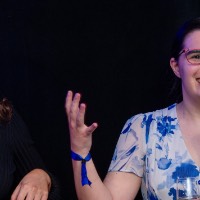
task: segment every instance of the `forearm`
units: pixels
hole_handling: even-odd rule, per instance
[[[74,173],[74,177],[76,190],[77,195],[79,200],[112,200],[112,198],[111,194],[107,188],[105,186],[99,176],[97,172],[93,162],[92,159],[86,163],[87,172],[88,178],[92,183],[89,187],[89,185],[86,185],[82,186],[81,181],[81,162],[79,161],[72,160],[72,164]]]

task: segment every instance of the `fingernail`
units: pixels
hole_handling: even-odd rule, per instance
[[[70,89],[67,93],[67,95],[70,95],[72,92]]]

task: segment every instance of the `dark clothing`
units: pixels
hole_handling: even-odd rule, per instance
[[[38,168],[46,170],[46,169],[42,160],[35,148],[30,136],[27,128],[24,122],[14,109],[12,120],[6,125],[0,125],[0,200],[10,200],[11,195],[13,191],[22,178],[29,172],[34,169]],[[51,176],[52,186],[48,199],[56,200],[60,199],[58,191],[58,187],[55,180],[53,180],[52,175],[47,172]]]

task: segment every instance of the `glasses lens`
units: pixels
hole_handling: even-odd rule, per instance
[[[198,50],[192,50],[188,52],[187,52],[186,56],[188,61],[193,64],[200,64],[200,49]]]

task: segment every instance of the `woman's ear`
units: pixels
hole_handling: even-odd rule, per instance
[[[177,60],[175,58],[171,58],[170,61],[170,65],[175,75],[179,78],[181,78],[180,73],[179,66]]]

